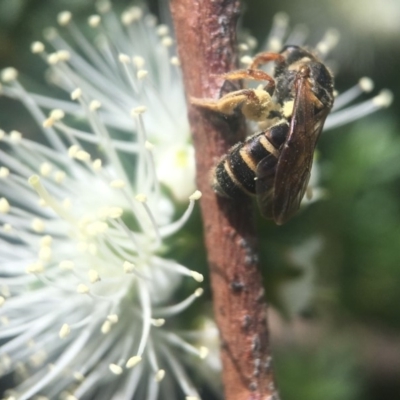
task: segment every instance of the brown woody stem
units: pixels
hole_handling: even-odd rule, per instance
[[[267,307],[261,275],[257,264],[258,258],[255,248],[255,235],[250,200],[235,201],[217,197],[210,186],[210,171],[219,157],[225,153],[232,144],[246,137],[242,118],[226,118],[194,106],[188,101],[190,123],[196,152],[197,184],[203,195],[201,204],[213,295],[214,311],[221,338],[221,354],[223,366],[223,380],[226,400],[278,400],[273,377],[266,315]],[[220,75],[237,68],[236,41],[236,24],[239,14],[239,0],[171,0],[170,2],[187,97],[219,99],[223,79]]]

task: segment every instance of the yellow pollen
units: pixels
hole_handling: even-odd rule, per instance
[[[161,369],[159,369],[156,373],[154,378],[156,382],[160,382],[164,379],[165,375],[165,370]]]
[[[31,49],[32,53],[36,54],[41,53],[45,50],[45,47],[43,43],[38,41],[36,41],[31,44]]]
[[[73,270],[75,266],[74,262],[69,260],[64,260],[60,262],[58,266],[59,266],[60,269],[69,270]]]
[[[174,166],[180,168],[187,168],[189,158],[187,153],[184,149],[176,150],[174,162]]]
[[[130,57],[126,54],[121,53],[121,54],[118,55],[118,57],[119,61],[123,64],[129,64],[131,61]]]
[[[201,359],[205,359],[209,353],[209,349],[207,347],[203,346],[202,345],[199,349],[199,355]]]
[[[72,100],[76,100],[80,98],[82,95],[82,90],[79,88],[77,88],[71,92],[71,96],[70,94]]]
[[[52,170],[52,165],[46,162],[45,162],[40,165],[40,174],[45,177],[49,176]]]
[[[99,275],[97,271],[93,269],[90,269],[88,272],[88,277],[91,284],[92,282],[92,284],[100,281],[101,280]]]
[[[99,171],[100,170],[102,166],[102,162],[101,159],[97,159],[93,161],[92,166],[95,171]]]
[[[51,236],[50,235],[47,235],[43,236],[40,240],[40,246],[50,246],[52,244],[52,240],[53,240]]]
[[[204,276],[202,274],[195,271],[191,271],[191,275],[195,281],[196,280],[199,283],[204,281]]]
[[[45,224],[43,220],[39,218],[35,218],[32,220],[31,227],[35,232],[39,233],[44,232],[45,228]]]
[[[88,286],[84,284],[79,284],[76,289],[77,293],[82,294],[88,294],[90,291]]]
[[[195,290],[194,295],[197,297],[203,296],[202,295],[204,291],[202,288],[199,288]]]
[[[89,105],[89,107],[91,111],[95,111],[99,109],[101,106],[101,102],[97,100],[92,100]]]
[[[121,189],[125,187],[126,185],[125,181],[121,179],[117,179],[110,182],[110,187],[113,188]]]
[[[59,25],[64,26],[68,25],[72,18],[72,13],[68,11],[62,11],[64,12],[60,12],[57,17],[57,21]]]
[[[43,272],[44,271],[44,267],[42,263],[40,262],[36,262],[28,265],[25,272],[29,274],[38,274]]]
[[[65,180],[66,176],[66,173],[63,171],[59,170],[54,172],[54,178],[55,182],[60,184],[61,183]]]
[[[93,28],[97,27],[100,23],[101,21],[101,17],[98,15],[93,15],[88,18],[88,22],[89,26]]]
[[[152,325],[156,327],[160,327],[164,325],[165,323],[165,319],[161,318],[157,319],[152,319],[151,321]]]
[[[60,61],[67,61],[69,60],[71,56],[69,52],[70,51],[64,50],[63,50],[56,51]]]
[[[40,248],[38,256],[40,261],[47,262],[48,262],[51,260],[52,254],[52,249],[48,246],[44,246]]]
[[[69,335],[71,330],[69,325],[67,324],[63,324],[59,332],[59,337],[62,339],[68,336]]]
[[[161,41],[162,45],[166,47],[171,47],[173,44],[173,39],[171,37],[167,36],[165,37],[163,37]]]
[[[147,111],[147,108],[144,106],[140,106],[136,107],[131,110],[131,114],[132,116],[136,116],[142,114]]]
[[[11,224],[4,224],[3,227],[2,227],[5,232],[11,232],[13,229]]]
[[[123,268],[124,272],[128,274],[133,272],[135,268],[135,265],[127,261],[126,260],[123,264]]]
[[[10,172],[8,168],[4,167],[0,167],[0,178],[5,178],[9,176]]]
[[[178,58],[179,57],[174,56],[172,57],[171,57],[170,61],[172,65],[176,66],[180,66],[180,62]]]
[[[101,329],[102,334],[106,334],[110,332],[112,325],[113,324],[109,321],[107,320],[102,324]]]
[[[193,201],[199,200],[202,196],[202,192],[198,190],[196,190],[193,194],[189,196],[189,200],[195,200]]]
[[[74,379],[79,382],[83,382],[85,378],[83,374],[77,371],[76,370],[73,374]]]
[[[119,319],[119,318],[117,314],[111,314],[107,316],[107,320],[111,322],[113,324],[117,323]]]
[[[144,58],[143,58],[139,56],[135,56],[132,58],[134,65],[135,63],[136,68],[140,69],[144,67],[145,63],[145,62]]]
[[[14,143],[18,143],[22,140],[22,136],[21,132],[14,130],[13,129],[10,133],[10,140]]]
[[[137,365],[142,359],[142,357],[138,356],[134,356],[130,358],[129,358],[126,364],[126,368],[130,369]]]
[[[116,375],[120,375],[124,372],[123,371],[122,367],[116,364],[110,364],[109,367],[110,371],[114,374]]]
[[[65,114],[63,110],[59,109],[53,109],[50,113],[49,117],[55,120],[60,120],[64,118]]]
[[[91,157],[89,153],[83,150],[79,150],[75,155],[75,158],[81,161],[89,161]]]
[[[79,147],[77,145],[73,145],[69,147],[68,151],[68,155],[70,158],[74,158],[78,151],[79,151]]]
[[[140,202],[143,203],[145,203],[147,200],[147,196],[144,194],[139,194],[135,196],[135,199]]]
[[[141,80],[148,76],[148,71],[146,70],[140,69],[142,70],[137,71],[137,77],[140,81]]]
[[[0,198],[0,214],[7,214],[10,210],[10,205],[6,198],[2,197],[4,198]]]
[[[123,209],[119,207],[110,207],[109,211],[108,212],[108,217],[112,219],[116,219],[121,217],[123,214]]]

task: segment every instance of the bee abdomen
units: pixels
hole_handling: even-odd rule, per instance
[[[268,137],[269,131],[256,134],[249,138],[243,143],[239,143],[231,148],[225,157],[221,159],[214,171],[213,184],[214,189],[218,194],[234,198],[244,193],[252,195],[256,193],[255,183],[257,166],[260,161],[271,154],[278,159],[279,153],[278,148],[273,145]]]

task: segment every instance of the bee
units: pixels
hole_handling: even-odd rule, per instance
[[[226,80],[250,79],[267,82],[262,88],[237,90],[227,94],[218,100],[206,99],[191,99],[193,104],[228,116],[240,111],[245,118],[259,122],[263,130],[236,144],[222,157],[213,171],[212,185],[217,194],[227,197],[236,198],[242,194],[255,195],[262,215],[280,225],[288,221],[298,210],[306,192],[310,176],[315,146],[334,101],[334,89],[333,76],[325,65],[311,52],[299,46],[290,45],[283,48],[280,53],[261,53],[256,55],[249,69],[233,71],[223,75]],[[274,61],[275,65],[273,77],[262,70],[258,66]]]

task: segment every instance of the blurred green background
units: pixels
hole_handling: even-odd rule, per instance
[[[264,220],[259,223],[261,258],[267,289],[272,305],[270,320],[278,381],[283,400],[400,400],[400,111],[400,0],[349,1],[345,0],[281,0],[277,2],[262,0],[249,0],[243,3],[244,14],[241,25],[263,43],[268,34],[273,17],[279,10],[289,14],[291,25],[305,24],[310,32],[308,44],[316,44],[328,27],[337,28],[341,34],[341,41],[330,57],[337,63],[336,89],[340,92],[352,86],[363,76],[371,76],[375,83],[375,95],[381,88],[389,88],[395,96],[392,106],[344,127],[324,133],[319,143],[321,186],[327,190],[328,197],[310,206],[284,227],[276,227]],[[13,65],[31,79],[31,88],[39,88],[43,82],[43,64],[30,54],[29,47],[33,40],[40,39],[43,27],[54,25],[57,12],[67,9],[83,20],[94,11],[93,2],[81,0],[2,0],[0,4],[0,68]],[[6,130],[17,129],[35,134],[30,117],[18,103],[0,97],[0,128]],[[205,269],[204,257],[199,258],[196,268],[190,255],[202,249],[200,222],[198,212],[180,238],[187,243],[187,253],[180,255],[181,261],[196,269]],[[166,1],[160,0],[162,6],[155,0],[147,4],[152,12],[161,14]],[[114,1],[118,8],[132,3]]]

